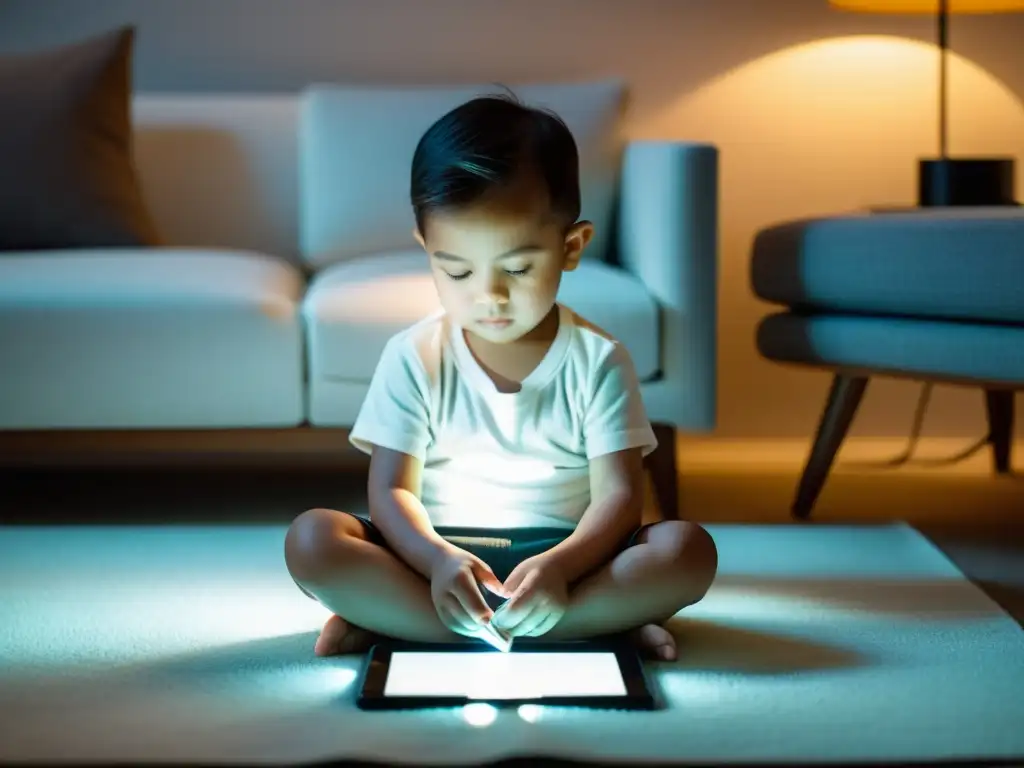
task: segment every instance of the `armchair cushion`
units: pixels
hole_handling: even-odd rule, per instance
[[[768,359],[782,363],[806,364],[830,368],[845,367],[895,375],[932,376],[969,383],[1004,383],[1024,386],[1024,327],[975,323],[953,323],[937,320],[828,314],[803,315],[792,312],[779,312],[762,319],[757,332],[757,349]]]
[[[929,209],[880,214],[862,213],[785,222],[762,230],[755,239],[751,265],[753,289],[760,298],[802,310],[839,312],[942,319],[1024,323],[1024,207]]]

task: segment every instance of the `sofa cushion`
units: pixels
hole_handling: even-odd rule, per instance
[[[755,238],[752,260],[753,289],[760,298],[799,309],[808,310],[1024,323],[1024,208],[935,208],[882,214],[861,213],[788,222],[763,229]]]
[[[933,320],[839,315],[803,315],[791,312],[779,312],[763,318],[757,330],[757,349],[768,359],[782,363],[801,363],[830,368],[847,367],[897,375],[926,376],[930,375],[969,382],[993,382],[1024,385],[1024,327],[1009,325],[954,323]]]
[[[153,245],[160,240],[140,190],[133,163],[131,107],[131,73],[134,30],[130,27],[38,54],[0,55],[0,250]]]
[[[74,251],[14,252],[0,256],[0,358],[4,371],[0,379],[0,429],[69,428],[181,428],[295,426],[304,420],[304,354],[298,309],[304,285],[299,269],[277,258],[257,253],[190,249],[86,249]]]
[[[307,331],[310,378],[370,382],[387,339],[440,307],[427,259],[421,249],[359,258],[324,268],[311,282],[302,310]],[[644,286],[632,274],[598,261],[582,261],[577,269],[564,275],[558,299],[586,319],[615,336],[629,348],[640,379],[649,379],[659,371],[659,308]]]
[[[415,223],[409,199],[410,167],[416,144],[429,126],[447,111],[478,95],[500,92],[493,84],[444,87],[371,87],[320,85],[309,87],[303,94],[300,116],[300,242],[304,260],[318,266],[350,258],[416,246],[412,234]],[[596,236],[587,250],[588,257],[606,256],[621,152],[619,125],[626,89],[619,81],[574,84],[527,85],[513,90],[526,103],[556,110],[573,132],[579,149],[583,216],[596,224]]]

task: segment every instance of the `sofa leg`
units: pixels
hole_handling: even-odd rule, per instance
[[[677,465],[676,430],[673,425],[653,424],[653,429],[659,446],[645,459],[662,520],[674,520],[680,518]]]
[[[1011,461],[1011,451],[1014,423],[1014,400],[1015,392],[1011,390],[998,390],[988,389],[986,393],[986,406],[989,429],[989,442],[992,446],[995,471],[999,474],[1009,474]]]
[[[792,511],[793,516],[799,519],[809,518],[815,503],[824,485],[836,455],[851,424],[867,387],[868,378],[836,374],[833,380],[825,409],[821,418],[813,446],[800,481]]]

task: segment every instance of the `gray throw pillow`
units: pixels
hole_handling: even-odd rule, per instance
[[[0,251],[158,245],[160,238],[142,194],[134,164],[131,110],[134,27],[125,27],[87,40],[48,51],[24,55],[0,55]]]

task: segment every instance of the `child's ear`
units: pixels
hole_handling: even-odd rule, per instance
[[[590,221],[579,221],[571,227],[566,235],[565,244],[565,256],[564,271],[573,271],[578,265],[583,252],[593,237],[594,227]]]

